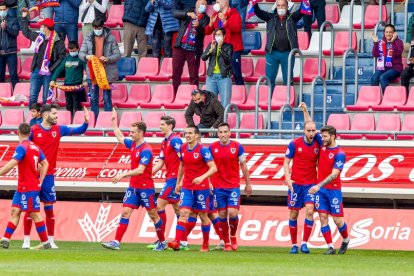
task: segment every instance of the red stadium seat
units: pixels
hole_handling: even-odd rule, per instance
[[[299,31],[298,33],[297,31],[298,37],[298,42],[300,51],[301,50],[307,50],[309,46],[309,36],[307,32],[303,32]]]
[[[400,140],[413,140],[414,137],[414,114],[405,114],[404,116],[404,120],[402,125],[401,130],[402,131],[412,132],[413,134],[405,134],[397,135],[397,139]]]
[[[244,113],[246,114],[243,114],[240,125],[240,129],[255,129],[255,123],[256,119],[255,114],[248,113]],[[263,115],[259,113],[258,124],[258,129],[263,129],[264,123]],[[240,133],[240,137],[243,138],[249,138],[253,136],[253,134],[251,133]]]
[[[266,75],[265,69],[266,67],[266,62],[265,58],[259,58],[257,60],[255,68],[254,73],[252,76],[248,77],[244,77],[244,81],[249,82],[257,82],[258,79],[262,76]]]
[[[247,98],[246,102],[243,104],[237,104],[238,108],[242,110],[253,110],[255,109],[256,95],[256,86],[251,86]],[[259,88],[259,106],[267,106],[268,98],[268,86],[260,85]]]
[[[404,104],[406,105],[398,106],[397,105],[397,110],[400,111],[414,111],[414,87],[411,87],[409,95],[406,103]]]
[[[19,75],[19,79],[24,80],[29,80],[32,72],[31,67],[32,62],[33,58],[33,56],[29,56],[24,58],[22,69],[21,72]]]
[[[352,121],[351,126],[351,131],[361,131],[361,134],[343,134],[342,133],[341,138],[346,139],[361,139],[366,135],[362,133],[365,131],[373,131],[375,128],[375,118],[373,114],[368,114],[364,113],[362,114],[355,114]]]
[[[147,129],[159,129],[160,121],[161,117],[166,115],[165,114],[165,113],[161,111],[157,111],[159,112],[149,112],[145,115],[144,120],[147,126]],[[154,132],[147,131],[145,135],[147,137],[151,137],[160,131]]]
[[[248,57],[243,57],[241,60],[241,69],[243,78],[252,76],[254,72],[253,59]]]
[[[378,86],[362,86],[359,91],[357,101],[355,105],[349,105],[346,107],[348,111],[367,111],[374,106],[378,106],[380,104],[381,100],[381,94],[380,87]]]
[[[12,96],[12,84],[10,83],[0,83],[0,97],[3,98],[8,98]]]
[[[314,78],[318,75],[318,59],[316,58],[308,58],[304,61],[303,72],[303,82],[312,82]],[[322,59],[321,75],[324,79],[326,76],[326,63],[325,59]],[[298,82],[300,81],[299,76],[294,76],[296,77],[293,77],[294,82]]]
[[[121,27],[123,27],[123,23],[122,19],[124,12],[124,5],[112,5],[109,11],[108,18],[105,24],[106,26],[110,28],[114,28],[118,26]]]
[[[378,23],[379,11],[379,5],[369,5],[366,7],[365,16],[365,23],[364,28],[367,29],[374,29],[377,23]],[[386,22],[387,20],[387,10],[385,5],[383,5],[382,8],[382,20]],[[361,29],[362,25],[361,23],[355,23],[357,24],[353,24],[355,29]]]
[[[141,112],[123,112],[119,123],[119,128],[122,129],[128,129],[128,131],[122,131],[122,133],[126,136],[128,136],[129,132],[129,128],[130,128],[132,123],[142,121],[142,117]],[[114,132],[108,132],[108,136],[114,136]]]
[[[17,37],[17,48],[19,52],[20,50],[21,49],[26,48],[30,48],[32,42],[23,35],[20,31]]]
[[[127,86],[126,84],[121,84],[117,83],[112,85],[112,102],[114,106],[118,107],[118,104],[121,103],[121,104],[126,102],[128,97],[128,93]]]
[[[192,99],[191,94],[193,90],[197,88],[197,86],[195,85],[187,85],[183,84],[179,86],[175,99],[172,103],[165,103],[164,106],[166,108],[177,109],[181,109],[187,107]]]
[[[121,34],[119,30],[111,30],[111,33],[115,38],[117,42],[117,43],[121,43],[122,41]]]
[[[168,115],[175,119],[176,123],[175,129],[183,129],[187,127],[187,124],[185,118],[185,113],[183,112],[173,112]],[[182,133],[177,133],[178,135],[183,136]]]
[[[380,114],[378,118],[377,123],[376,130],[379,131],[400,131],[401,127],[401,122],[399,114]],[[366,134],[366,138],[369,139],[387,139],[389,138],[393,139],[393,135],[389,134]]]
[[[236,117],[236,113],[228,113],[227,116],[227,123],[229,124],[230,128],[231,129],[236,128],[236,124],[237,120]],[[236,137],[236,133],[232,133],[232,136],[233,138]],[[240,120],[242,116],[242,115],[241,113],[240,116]]]
[[[82,125],[84,122],[84,111],[76,111],[73,120],[73,125]],[[89,115],[89,128],[93,128],[95,125],[95,117],[94,112],[90,111],[88,111]]]
[[[246,99],[246,89],[245,85],[232,85],[232,93],[231,100],[230,102],[237,105],[241,105],[245,103]]]
[[[154,91],[152,95],[151,101],[148,103],[142,103],[139,105],[143,108],[160,108],[166,104],[171,104],[174,99],[174,93],[172,84],[159,84],[155,86]]]
[[[339,19],[339,9],[338,5],[334,4],[327,4],[325,7],[325,11],[326,21],[328,21],[332,23],[333,24],[338,23]],[[312,29],[316,29],[318,28],[317,21],[316,19],[315,21],[312,25]]]
[[[105,112],[100,112],[96,121],[95,128],[94,126],[95,130],[87,130],[85,133],[85,135],[92,136],[98,136],[103,135],[103,131],[97,130],[96,129],[99,128],[112,128],[112,121],[111,119],[112,115],[112,111],[103,111]]]
[[[267,41],[267,35],[263,35],[262,38],[261,48],[259,49],[255,49],[250,51],[250,54],[255,55],[262,55],[262,56],[266,54],[265,49]]]
[[[350,130],[350,118],[349,114],[330,114],[327,123],[327,125],[330,125],[336,128],[337,131],[346,130]],[[341,138],[341,134],[337,134],[337,138]]]
[[[273,91],[273,93],[271,101],[271,109],[274,110],[280,110],[281,107],[285,104],[286,104],[287,98],[287,86],[276,85]],[[290,89],[290,105],[294,107],[295,105],[295,91],[293,86],[291,86]],[[268,102],[264,105],[261,104],[259,105],[261,109],[266,110],[268,109]]]
[[[187,62],[186,61],[183,68],[183,72],[181,78],[182,81],[186,82],[190,81],[190,78],[188,66]],[[206,65],[204,61],[200,60],[199,73],[200,74],[198,74],[200,81],[202,77],[204,81],[205,79],[206,69]]]
[[[60,125],[70,125],[72,123],[71,112],[66,110],[58,110],[58,121]]]
[[[374,106],[371,108],[375,111],[392,111],[398,107],[398,106],[402,106],[406,103],[407,99],[406,90],[404,86],[387,86],[385,90],[384,96],[380,105]]]
[[[29,102],[30,92],[30,83],[26,82],[27,83],[22,82],[18,82],[20,83],[17,83],[13,91],[13,95],[17,95],[18,94],[23,95],[27,97],[27,101],[20,102],[16,102],[2,103],[3,106],[19,106],[23,104],[23,105],[28,106]],[[41,91],[39,94],[42,93],[42,88]]]
[[[337,56],[343,55],[345,51],[350,47],[348,47],[349,39],[349,32],[347,31],[338,31],[335,36],[334,45],[334,55]],[[357,50],[357,37],[356,32],[352,32],[352,49]],[[328,56],[330,55],[330,50],[323,50],[323,55]]]
[[[142,103],[147,103],[150,101],[151,97],[151,92],[150,85],[148,84],[132,84],[130,88],[130,92],[126,102],[121,102],[117,103],[117,107],[122,108],[137,108]]]
[[[142,57],[139,61],[137,67],[137,69],[135,75],[126,76],[125,79],[128,81],[144,81],[147,79],[151,79],[152,81],[152,77],[158,74],[159,70],[159,62],[158,58],[148,57]]]
[[[162,61],[162,63],[158,74],[158,70],[155,74],[149,76],[149,80],[154,81],[168,81],[171,79],[172,75],[172,58],[164,58]],[[139,71],[138,69],[137,72]]]
[[[24,111],[21,109],[7,109],[2,111],[2,119],[1,126],[4,127],[11,127],[16,128],[16,131],[20,123],[24,122]],[[15,133],[12,131],[4,130],[0,130],[0,134],[6,134]]]

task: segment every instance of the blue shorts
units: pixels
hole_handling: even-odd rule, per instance
[[[123,201],[123,207],[128,207],[133,209],[137,209],[141,206],[146,208],[146,210],[151,210],[155,208],[156,208],[155,197],[155,190],[153,189],[137,189],[128,187],[126,191]]]
[[[25,212],[39,212],[40,210],[40,193],[39,191],[27,192],[20,192],[16,191],[14,194],[12,201],[12,207],[15,207],[20,209]]]
[[[209,209],[209,213],[217,213],[217,201],[214,193],[213,191],[213,195],[210,191],[210,200]]]
[[[324,188],[322,188],[316,193],[315,198],[315,207],[318,212],[323,213],[327,213],[331,215],[332,216],[339,217],[343,217],[343,208],[342,191],[340,190],[332,190]]]
[[[240,188],[227,189],[223,188],[217,188],[215,189],[214,190],[214,195],[217,202],[217,208],[219,211],[222,210],[229,208],[239,209],[240,205]]]
[[[56,201],[56,192],[54,180],[54,175],[46,175],[41,186],[40,197],[41,202],[46,203],[55,203]]]
[[[170,178],[172,179],[168,179],[165,183],[164,186],[159,195],[159,198],[163,199],[167,201],[171,204],[175,203],[179,201],[179,194],[176,194],[175,191],[176,186],[177,178]]]
[[[307,204],[315,204],[315,195],[311,194],[308,192],[310,188],[314,186],[314,184],[307,185],[303,185],[293,184],[294,193],[291,193],[290,189],[289,191],[288,189],[288,194],[287,201],[288,209],[295,210],[299,210]]]
[[[180,196],[180,208],[183,208],[192,210],[195,212],[209,212],[210,204],[210,189],[200,190],[192,190],[182,189]]]

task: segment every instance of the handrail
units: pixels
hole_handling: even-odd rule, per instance
[[[280,131],[282,128],[283,117],[284,111],[286,108],[290,109],[291,113],[291,128],[293,131],[295,124],[295,112],[294,107],[293,107],[289,104],[285,104],[281,107],[280,111],[279,128]],[[279,139],[281,139],[281,132],[279,135]]]
[[[326,107],[327,94],[327,90],[326,83],[325,79],[320,76],[318,76],[314,78],[312,82],[311,99],[311,119],[314,120],[314,101],[315,87],[318,80],[322,80],[323,90],[323,125],[327,124],[326,123],[326,113],[327,105]]]
[[[350,48],[345,51],[345,52],[343,56],[342,79],[342,109],[345,109],[346,105],[346,94],[347,90],[346,77],[346,59],[349,54],[352,53],[354,54],[355,65],[355,69],[354,78],[355,82],[354,86],[355,92],[354,103],[356,103],[358,87],[358,77],[359,79],[358,72],[358,67],[359,65],[357,52],[354,49]]]
[[[224,112],[224,118],[223,120],[226,124],[227,122],[227,116],[228,114],[231,110],[232,109],[235,111],[236,115],[236,129],[239,129],[240,127],[240,120],[241,122],[240,115],[240,110],[237,105],[233,103],[230,103],[225,107]],[[236,133],[236,137],[238,140],[239,136],[239,132]]]
[[[351,0],[350,6],[350,10],[349,21],[350,22],[349,29],[349,35],[348,48],[352,48],[352,39],[353,23],[353,13],[354,1],[356,0]],[[363,1],[365,0],[361,0]],[[363,15],[362,17],[364,17]]]
[[[360,53],[365,53],[365,45],[364,41],[365,41],[364,37],[365,29],[365,0],[361,0],[361,42]]]
[[[323,22],[319,30],[320,35],[319,36],[319,43],[318,62],[318,76],[321,76],[322,58],[322,50],[323,31],[327,25],[330,27],[331,37],[331,44],[330,63],[331,68],[333,68],[334,64],[334,36],[335,32],[332,23],[328,21],[324,21],[326,22]],[[333,70],[330,70],[330,79],[333,79]]]
[[[395,0],[391,0],[391,15],[390,22],[393,26],[395,22],[394,16],[394,12]],[[410,0],[406,0],[407,3]],[[381,7],[381,12],[382,10],[382,5]],[[382,19],[381,17],[380,19]]]
[[[299,88],[299,102],[302,102],[303,94],[303,69],[304,59],[303,54],[300,49],[296,48],[290,51],[288,58],[288,66],[287,81],[288,79],[287,86],[287,100],[286,104],[290,104],[290,93],[291,81],[290,81],[292,77],[291,74],[292,68],[291,62],[292,58],[295,54],[299,54],[300,62],[300,66],[299,81],[300,79]]]
[[[383,0],[379,0],[379,4],[378,2],[379,8],[379,16],[378,21],[382,21],[382,10]]]
[[[272,92],[273,92],[271,88],[270,80],[267,76],[263,75],[265,76],[261,76],[256,83],[255,96],[256,96],[255,103],[255,129],[258,129],[259,111],[259,87],[262,80],[266,79],[268,86],[268,129],[271,129],[271,104]]]
[[[404,35],[405,39],[407,39],[407,35],[408,21],[408,6],[409,0],[406,0],[405,3],[404,21]]]

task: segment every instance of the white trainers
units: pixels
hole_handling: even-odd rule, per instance
[[[50,242],[51,249],[59,249],[59,247],[54,243],[56,242]]]
[[[22,249],[30,249],[30,240],[26,241],[24,241],[22,247]]]

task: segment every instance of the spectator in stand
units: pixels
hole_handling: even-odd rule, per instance
[[[230,7],[233,8],[237,9],[241,17],[242,21],[242,31],[246,30],[245,29],[247,7],[249,2],[249,0],[230,0]]]
[[[60,6],[54,8],[55,15],[54,19],[56,23],[55,25],[55,29],[59,35],[62,41],[66,41],[65,40],[67,36],[68,41],[78,41],[78,27],[79,7],[81,3],[81,0],[60,0]]]
[[[64,86],[67,90],[62,88],[65,92],[66,106],[66,110],[70,111],[73,118],[76,111],[82,110],[81,103],[85,94],[85,89],[81,86],[83,82],[83,74],[86,69],[86,63],[79,58],[79,45],[77,41],[71,41],[68,45],[69,50],[69,54],[63,61],[56,70],[53,75],[52,80],[50,84],[51,87],[55,87],[57,78],[64,72],[65,74]]]
[[[402,40],[398,39],[397,33],[395,32],[395,28],[392,24],[388,24],[385,26],[384,35],[380,41],[374,33],[370,33],[374,43],[373,47],[372,52],[373,57],[377,58],[377,67],[371,79],[371,85],[376,86],[380,85],[383,94],[390,82],[398,78],[403,70],[402,58],[402,54],[404,47]]]
[[[30,114],[32,117],[32,119],[30,121],[30,126],[37,125],[35,124],[40,124],[42,121],[42,115],[40,111],[42,106],[40,103],[33,103],[30,108]]]
[[[414,77],[414,40],[412,40],[411,43],[410,48],[408,53],[407,62],[408,67],[404,69],[404,70],[401,75],[401,85],[406,87],[407,97],[409,93],[410,78]]]
[[[164,53],[164,57],[172,57],[172,39],[174,32],[178,31],[179,25],[178,20],[174,18],[173,13],[175,6],[175,0],[149,0],[145,8],[148,13],[150,13],[146,28],[145,34],[152,37],[152,47],[153,57],[160,58],[161,46],[161,42],[163,39]]]
[[[82,1],[79,14],[80,14],[80,19],[82,23],[82,29],[83,37],[86,38],[92,31],[93,33],[93,28],[92,24],[95,18],[100,17],[102,18],[104,22],[106,21],[106,17],[108,2],[108,0],[82,0]]]
[[[84,40],[79,54],[79,58],[84,61],[88,61],[95,55],[104,64],[106,76],[109,84],[111,84],[119,79],[117,64],[117,61],[122,57],[115,37],[111,33],[110,29],[104,27],[104,19],[101,17],[97,17],[93,22],[93,31]],[[93,84],[91,87],[91,109],[94,113],[97,119],[99,112],[99,90],[98,84]],[[105,111],[112,111],[111,89],[108,90],[103,90],[104,108]],[[89,70],[87,70],[89,76]]]
[[[179,10],[174,10],[174,17],[180,20],[180,26],[174,46],[173,57],[173,71],[172,80],[175,94],[176,93],[181,82],[181,78],[185,61],[187,61],[188,68],[190,76],[190,84],[198,86],[199,84],[199,75],[198,75],[200,64],[200,59],[203,52],[204,40],[204,31],[209,22],[209,18],[205,13],[207,5],[205,0],[198,0],[196,4],[196,8],[191,9]]]
[[[185,116],[187,125],[195,125],[193,118],[194,114],[198,115],[200,118],[200,122],[197,126],[200,128],[208,129],[211,128],[217,128],[219,124],[223,122],[224,116],[224,109],[216,97],[212,92],[197,89],[192,92],[192,99],[185,113]],[[211,136],[215,136],[213,133]]]
[[[130,57],[131,56],[135,41],[136,39],[138,46],[138,58],[145,57],[147,56],[147,37],[145,33],[145,29],[148,19],[148,14],[145,10],[147,0],[125,0],[124,14],[122,19],[124,23],[124,41],[125,57]]]
[[[226,33],[225,42],[233,45],[232,67],[236,85],[244,85],[241,69],[241,54],[243,50],[242,31],[242,22],[241,17],[237,10],[229,7],[229,0],[217,0],[213,7],[214,12],[210,18],[210,22],[205,31],[207,36],[208,35],[212,34],[214,30],[220,27],[224,28]]]
[[[49,84],[55,70],[65,58],[66,52],[64,41],[60,39],[58,34],[54,29],[54,22],[52,18],[47,18],[39,22],[40,26],[40,33],[34,32],[28,27],[29,23],[28,18],[28,10],[23,7],[20,23],[21,30],[24,36],[35,43],[36,45],[31,68],[32,73],[30,77],[30,93],[29,106],[32,106],[33,103],[37,102],[41,88],[43,87],[43,104],[46,104],[49,90]]]
[[[292,49],[299,48],[298,44],[296,23],[299,21],[302,15],[299,9],[291,14],[288,10],[288,4],[287,0],[278,0],[274,13],[269,13],[260,9],[259,5],[254,0],[254,11],[257,17],[267,22],[266,28],[267,37],[267,41],[265,49],[266,51],[266,75],[270,80],[273,92],[275,85],[275,81],[279,68],[279,63],[281,67],[283,78],[283,84],[286,85],[288,81],[287,79],[288,69],[288,58],[289,54]],[[294,62],[294,55],[291,62],[291,78],[293,77],[293,69],[295,61]]]
[[[350,5],[351,1],[352,0],[339,0],[339,4],[340,12],[342,12],[343,7],[346,5]],[[357,5],[361,5],[361,1],[359,0],[355,0],[354,2],[354,6]],[[384,1],[385,3],[385,0]]]
[[[12,16],[8,15],[8,9],[6,6],[5,2],[2,0],[0,2],[0,82],[5,82],[6,64],[8,67],[11,81],[13,88],[19,82],[17,70],[17,64],[18,60],[17,55],[17,43],[16,39],[19,33],[19,26],[17,18]]]
[[[201,57],[205,62],[209,58],[209,63],[207,71],[206,90],[213,92],[216,96],[220,95],[221,104],[225,107],[230,103],[232,91],[232,82],[231,75],[232,77],[231,59],[233,52],[233,46],[229,43],[224,42],[224,40],[226,33],[224,28],[218,28],[213,33],[214,39],[208,46]]]
[[[313,18],[315,17],[317,21],[319,31],[321,26],[326,19],[326,14],[325,10],[326,2],[325,0],[302,0],[302,4],[300,9],[303,14],[304,27],[304,31],[308,33],[309,39],[310,41],[312,35],[311,30],[311,26],[313,22]],[[305,4],[306,8],[304,6]]]

